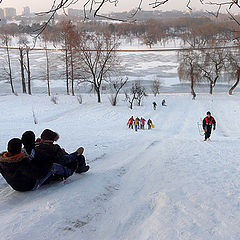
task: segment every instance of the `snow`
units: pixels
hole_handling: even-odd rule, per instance
[[[239,223],[240,215],[239,149],[240,137],[239,132],[240,95],[230,96],[218,93],[213,96],[198,94],[196,101],[192,101],[190,94],[162,94],[156,98],[150,96],[145,99],[141,107],[134,106],[132,111],[123,100],[124,96],[120,96],[119,105],[113,108],[108,101],[108,95],[103,95],[103,103],[97,104],[95,95],[83,95],[83,104],[79,105],[75,97],[58,95],[58,104],[53,104],[48,96],[40,95],[28,96],[24,95],[14,96],[0,96],[2,114],[0,120],[0,149],[5,150],[9,138],[20,137],[23,132],[32,129],[38,137],[44,128],[51,128],[60,134],[59,144],[70,152],[75,150],[80,146],[84,146],[86,158],[91,168],[89,172],[79,175],[75,174],[64,182],[47,185],[34,192],[20,193],[12,190],[0,176],[0,240],[47,239],[82,239],[127,240],[137,239],[142,240],[159,239],[163,240],[180,239],[214,239],[218,240],[239,239],[240,233]],[[211,142],[204,142],[197,129],[197,122],[210,110],[217,121],[217,130],[213,133]],[[151,118],[156,127],[155,129],[136,132],[128,129],[126,125],[128,118],[132,116]],[[37,117],[39,124],[33,124],[32,109]],[[152,101],[159,103],[156,112],[152,108]],[[163,98],[167,101],[167,107],[160,106]]]

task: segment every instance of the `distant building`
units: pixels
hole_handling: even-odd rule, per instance
[[[73,17],[80,16],[84,13],[83,12],[82,10],[69,8],[68,11],[68,16]]]
[[[30,11],[30,7],[26,6],[28,7],[24,7],[23,10],[23,11],[22,15],[26,16],[30,16],[31,12]]]
[[[12,18],[16,16],[16,9],[14,8],[4,8],[4,17],[7,18]]]
[[[0,9],[0,19],[3,19],[4,17],[4,11],[1,7]]]

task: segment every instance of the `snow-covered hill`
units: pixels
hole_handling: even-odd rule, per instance
[[[239,221],[240,217],[240,165],[239,161],[240,127],[239,123],[240,113],[240,96],[229,96],[218,94],[214,96],[198,95],[196,101],[192,101],[189,94],[169,94],[146,98],[142,107],[135,107],[133,111],[127,108],[127,103],[120,100],[118,107],[112,107],[105,95],[103,104],[96,104],[96,96],[83,95],[84,104],[79,105],[76,98],[69,96],[58,96],[58,105],[53,104],[48,97],[42,95],[34,96],[1,96],[0,141],[0,150],[5,150],[7,142],[11,137],[20,137],[25,130],[33,130],[38,136],[44,128],[51,128],[60,134],[59,144],[70,152],[82,145],[86,150],[86,156],[91,169],[88,173],[80,175],[76,174],[64,182],[45,186],[35,192],[21,193],[13,191],[0,176],[0,240],[21,240],[31,239],[40,240],[47,239],[96,240],[137,240],[208,239],[224,240],[229,239],[239,239],[240,235]],[[197,122],[209,109],[217,121],[217,129],[213,134],[211,142],[203,142],[197,128]],[[131,115],[153,119],[156,129],[136,132],[127,128],[126,123]],[[40,124],[34,125],[32,114],[33,109]],[[159,104],[156,111],[152,110],[153,99]],[[167,102],[167,107],[160,107],[163,97]]]

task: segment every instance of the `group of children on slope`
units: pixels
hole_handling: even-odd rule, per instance
[[[0,154],[0,172],[8,184],[16,191],[26,191],[35,190],[44,184],[54,181],[64,180],[70,176],[75,172],[80,174],[89,170],[89,166],[86,165],[85,158],[83,155],[84,148],[80,147],[73,153],[69,154],[57,144],[53,143],[59,139],[59,135],[55,132],[49,129],[45,129],[42,133],[40,138],[36,140],[34,132],[28,131],[23,134],[21,139],[17,138],[11,139],[8,143],[8,151]]]
[[[145,125],[146,121],[142,116],[140,120],[137,116],[135,120],[133,116],[128,120],[128,121],[127,126],[132,129],[133,129],[133,125],[135,129],[135,131],[138,131],[138,129],[142,129],[143,131],[145,129]],[[149,130],[152,128],[154,128],[154,126],[151,119],[148,119],[147,123],[148,127],[148,131]]]

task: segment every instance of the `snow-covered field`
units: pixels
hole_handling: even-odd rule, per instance
[[[59,104],[55,105],[44,95],[26,96],[1,96],[0,141],[0,150],[5,150],[7,142],[11,137],[20,137],[25,130],[33,130],[38,136],[44,128],[50,128],[60,133],[59,144],[70,152],[82,145],[85,149],[85,154],[91,170],[87,173],[70,177],[66,182],[45,186],[35,192],[21,193],[13,191],[0,177],[0,240],[48,239],[95,240],[141,240],[210,239],[219,240],[240,239],[239,221],[240,217],[240,164],[239,160],[240,128],[239,122],[240,114],[240,96],[228,96],[221,94],[211,96],[203,94],[198,96],[196,101],[192,101],[189,94],[167,94],[154,98],[150,96],[145,99],[142,107],[136,107],[131,111],[121,99],[118,106],[112,107],[105,95],[101,104],[96,104],[96,96],[83,95],[84,104],[79,105],[76,98],[68,96],[58,96]],[[203,142],[197,128],[197,122],[209,109],[217,121],[217,130],[213,133],[211,142]],[[126,123],[131,115],[153,119],[156,129],[136,132],[127,128]],[[159,105],[156,111],[152,111],[152,103],[155,98]],[[40,124],[33,125],[32,108]],[[168,107],[160,107],[160,102],[164,97],[167,101]]]

